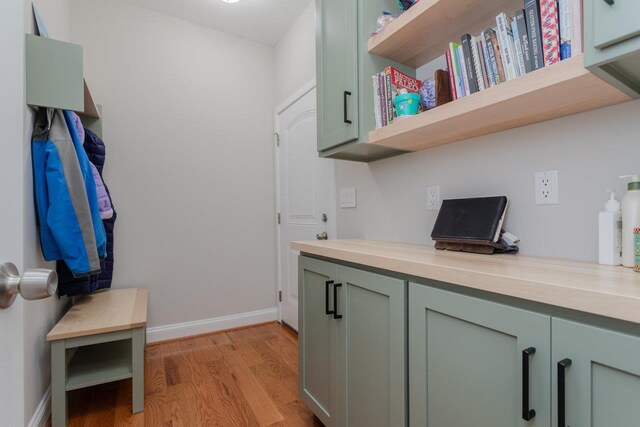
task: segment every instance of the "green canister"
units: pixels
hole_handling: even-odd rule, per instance
[[[634,232],[635,254],[635,266],[634,268],[636,272],[640,272],[640,228],[634,228]]]

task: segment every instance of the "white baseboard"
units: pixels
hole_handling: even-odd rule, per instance
[[[46,391],[39,404],[32,418],[28,424],[28,427],[44,427],[46,424],[51,413],[51,386],[49,386]]]
[[[147,342],[149,343],[174,339],[196,335],[210,333],[228,329],[240,327],[277,320],[278,316],[278,312],[276,307],[267,309],[233,315],[163,326],[147,328]]]

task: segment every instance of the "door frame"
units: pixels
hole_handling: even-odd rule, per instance
[[[275,297],[277,308],[277,316],[278,322],[282,323],[282,313],[281,302],[279,299],[279,292],[283,291],[282,282],[281,260],[280,251],[281,243],[280,230],[280,224],[278,224],[277,215],[281,211],[280,198],[280,177],[279,179],[280,164],[278,146],[278,128],[279,130],[278,116],[288,108],[310,92],[316,89],[316,77],[304,85],[292,95],[275,108],[273,121],[274,127],[273,142],[274,146],[275,188],[275,216],[274,227],[276,247],[276,282]],[[336,169],[334,166],[333,175],[333,182],[330,189],[330,193],[331,207],[329,213],[333,216],[334,220],[328,228],[328,232],[334,239],[337,235],[337,212],[336,189]]]

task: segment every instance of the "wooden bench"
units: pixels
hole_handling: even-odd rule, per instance
[[[132,402],[133,413],[142,412],[144,408],[144,353],[147,316],[147,289],[140,288],[100,291],[83,297],[63,316],[47,336],[47,341],[51,342],[52,364],[52,427],[64,427],[67,423],[67,405],[66,392],[109,382],[132,378],[133,397]]]

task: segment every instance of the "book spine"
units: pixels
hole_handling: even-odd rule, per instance
[[[463,96],[467,96],[470,94],[469,87],[468,77],[466,71],[466,63],[465,63],[463,50],[461,44],[457,49],[457,56],[459,63]]]
[[[375,125],[377,129],[382,127],[380,107],[380,98],[379,87],[378,76],[377,75],[373,76],[372,75],[373,89],[374,107],[374,111]]]
[[[582,53],[582,48],[583,44],[582,35],[582,0],[572,0],[571,4],[572,6],[572,39],[571,41],[572,55],[577,55]]]
[[[388,124],[392,124],[394,120],[395,116],[395,108],[393,104],[393,97],[391,83],[391,76],[388,70],[385,70],[385,74],[386,98],[387,110]]]
[[[486,82],[485,75],[483,69],[483,61],[481,55],[481,48],[477,39],[474,35],[471,39],[471,52],[472,60],[474,67],[475,73],[477,80],[478,90],[482,91],[489,86],[485,84]]]
[[[451,51],[447,49],[446,53],[446,57],[448,69],[449,86],[450,88],[451,96],[452,100],[456,100],[457,98],[456,92],[455,79],[453,69],[453,64],[451,56]]]
[[[519,40],[518,39],[522,53],[524,64],[525,69],[525,73],[529,73],[533,70],[532,65],[532,61],[530,47],[529,37],[526,22],[524,9],[521,9],[516,12],[516,16],[515,21],[517,27]]]
[[[522,75],[526,74],[526,70],[525,65],[523,52],[521,47],[519,31],[518,32],[517,22],[514,20],[512,20],[511,24],[514,44],[517,62],[516,63],[518,70],[518,74]]]
[[[532,69],[535,70],[544,67],[544,59],[542,43],[540,19],[540,12],[539,5],[537,0],[526,0],[525,4],[526,20],[527,28],[529,36],[530,48],[532,59]]]
[[[389,124],[388,122],[387,107],[386,96],[387,98],[386,90],[386,86],[385,82],[384,73],[379,73],[378,78],[380,90],[380,99],[382,118],[382,125],[383,127]]]
[[[499,76],[500,84],[507,81],[506,77],[506,73],[500,52],[500,47],[498,41],[497,34],[494,29],[491,32],[491,43],[493,48],[495,59],[496,65],[498,72],[497,76]]]
[[[495,77],[493,64],[490,56],[486,37],[488,32],[484,31],[480,36],[480,41],[481,41],[487,75],[489,82],[490,86],[494,86],[497,84]]]
[[[545,66],[552,65],[558,62],[560,58],[560,51],[559,46],[560,42],[559,37],[558,10],[556,0],[540,0],[540,8],[541,30],[543,48],[544,60]]]
[[[457,98],[460,98],[464,96],[463,89],[461,85],[460,71],[458,58],[457,54],[457,50],[458,44],[456,43],[450,43],[451,61],[452,59],[453,68],[454,80]]]
[[[501,12],[496,18],[498,42],[506,79],[511,81],[515,76],[515,71],[513,61],[513,52],[511,51],[508,39],[507,29],[506,14]]]
[[[475,93],[479,91],[479,81],[478,76],[476,73],[472,52],[472,37],[468,34],[464,34],[461,39],[461,45],[463,53],[465,65],[465,72],[467,79],[469,91],[469,95]]]
[[[560,37],[560,60],[569,59],[572,55],[572,4],[571,0],[559,0],[558,5],[558,10]]]

